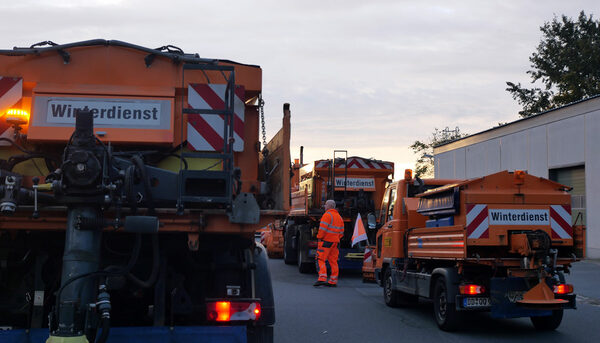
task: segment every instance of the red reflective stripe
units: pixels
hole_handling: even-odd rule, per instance
[[[488,213],[487,208],[484,208],[479,214],[467,227],[467,237],[471,235],[475,229],[477,229],[482,222],[487,219],[488,215]]]
[[[225,107],[225,103],[217,93],[207,84],[194,84],[192,85],[197,92],[212,109],[219,110],[224,110],[226,106]],[[240,137],[244,137],[244,121],[243,123],[239,117],[237,117],[234,112],[234,130]],[[219,115],[221,119],[225,119],[223,115]],[[239,98],[243,101],[243,97]]]
[[[555,220],[558,225],[570,236],[572,237],[573,235],[573,230],[571,226],[567,223],[563,217],[552,208],[550,210],[550,214],[551,218]],[[559,235],[552,230],[552,238],[561,238]]]
[[[20,78],[4,77],[0,77],[0,96],[4,95],[7,92],[15,85],[20,81]]]
[[[219,151],[223,149],[223,139],[205,120],[200,114],[188,114],[188,122],[213,148],[215,150]]]

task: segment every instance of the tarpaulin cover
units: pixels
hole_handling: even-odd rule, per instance
[[[113,343],[204,343],[210,342],[222,343],[242,343],[246,342],[246,326],[213,327],[211,326],[196,327],[176,327],[172,328],[166,327],[121,327],[111,328],[108,342]],[[24,330],[21,329],[17,330],[10,330],[0,331],[0,342],[5,343],[45,343],[49,333],[48,329],[40,329]]]

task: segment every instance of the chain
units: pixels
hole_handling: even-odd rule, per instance
[[[265,149],[267,144],[266,137],[265,119],[264,112],[264,100],[262,99],[262,95],[259,95],[259,101],[258,99],[260,113],[261,125],[262,141],[263,149]]]

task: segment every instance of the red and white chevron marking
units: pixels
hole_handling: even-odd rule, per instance
[[[550,205],[550,223],[552,231],[552,238],[561,239],[572,239],[573,233],[573,229],[571,223],[572,222],[571,207],[568,205]]]
[[[211,114],[188,114],[187,136],[189,145],[192,149],[198,151],[222,151],[224,143],[224,116]],[[226,84],[190,84],[188,88],[188,104],[190,108],[197,109],[224,110],[225,106],[225,101],[224,103]],[[243,151],[244,147],[244,125],[245,105],[244,101],[245,91],[243,86],[235,86],[234,113],[234,137],[233,151]]]
[[[489,238],[489,229],[488,210],[488,206],[483,204],[467,204],[467,219],[466,223],[467,227],[467,238],[471,239],[484,238]]]
[[[389,162],[371,160],[358,157],[351,157],[347,159],[349,169],[386,169],[393,170],[393,163]],[[316,162],[316,168],[325,168],[329,166],[331,160],[320,160]],[[346,168],[342,159],[334,165],[337,168]]]
[[[20,101],[22,97],[22,88],[23,82],[21,77],[0,77],[0,115],[4,116],[7,110],[9,109]],[[13,138],[14,132],[11,126],[2,119],[0,119],[0,137]],[[3,141],[0,145],[10,145],[10,143]]]
[[[264,245],[266,244],[266,236],[267,232],[266,231],[262,231],[261,233],[260,231],[260,243]]]
[[[364,256],[363,259],[363,263],[368,262],[372,262],[372,253],[373,253],[371,249],[367,248],[365,248]]]

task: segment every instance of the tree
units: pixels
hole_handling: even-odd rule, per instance
[[[532,83],[541,82],[542,87],[523,88],[520,83],[506,82],[508,88],[505,88],[524,109],[518,113],[524,118],[553,108],[571,103],[600,93],[600,22],[580,11],[577,22],[563,15],[559,19],[555,16],[551,22],[546,22],[540,29],[543,35],[541,41],[536,50],[529,59],[531,63],[532,70],[526,72],[532,77]]]
[[[434,177],[433,148],[439,145],[447,143],[461,138],[468,135],[465,133],[461,133],[459,127],[452,130],[447,127],[441,131],[435,128],[432,136],[427,143],[416,140],[409,148],[414,151],[412,152],[419,155],[415,168],[415,177]]]

